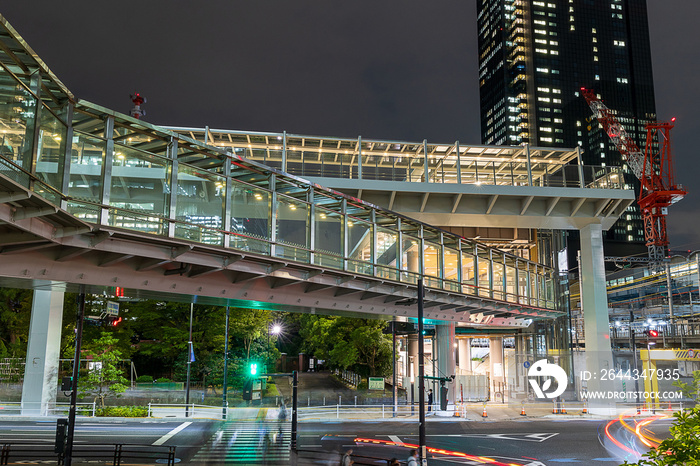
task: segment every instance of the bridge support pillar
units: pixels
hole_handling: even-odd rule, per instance
[[[436,324],[436,333],[438,372],[437,376],[442,377],[448,377],[456,374],[455,341],[455,323]],[[447,383],[446,386],[448,389],[448,401],[454,404],[455,398],[455,383]],[[439,388],[434,393],[434,398],[439,404]],[[440,387],[440,383],[435,386]]]
[[[410,382],[407,386],[408,400],[409,404],[413,400],[417,402],[418,400],[418,394],[417,390],[418,384],[418,335],[409,335],[407,338],[408,341],[407,346],[407,372],[405,375]],[[410,384],[411,377],[415,383]]]
[[[489,357],[490,375],[492,390],[491,401],[504,401],[505,392],[506,390],[505,383],[505,369],[503,353],[503,337],[491,337],[489,340]],[[497,398],[496,393],[501,393]]]
[[[471,361],[471,338],[462,338],[457,340],[458,342],[459,364],[459,368],[464,371],[472,372]]]
[[[581,296],[585,329],[585,351],[586,370],[595,375],[587,383],[588,392],[599,391],[609,392],[614,389],[612,382],[601,380],[601,371],[614,368],[610,341],[608,307],[605,276],[602,228],[598,223],[583,227],[580,231],[581,242],[580,255]],[[614,414],[615,405],[614,400],[601,399],[589,402],[589,411],[595,414]]]
[[[22,415],[48,415],[50,409],[55,405],[57,392],[64,296],[63,292],[40,290],[35,290],[33,297],[25,371],[22,392]]]

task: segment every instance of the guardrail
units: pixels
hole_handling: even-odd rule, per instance
[[[53,403],[31,402],[2,402],[0,405],[0,415],[18,415],[63,416],[68,416],[70,408],[70,403]],[[77,415],[91,417],[95,417],[97,407],[95,402],[90,403],[77,403]]]
[[[97,462],[109,464],[110,460],[113,466],[120,466],[123,462],[132,464],[136,460],[141,460],[145,463],[162,463],[171,466],[175,464],[176,446],[163,446],[128,444],[111,444],[109,445],[77,445],[73,446],[72,458],[73,462]],[[58,464],[63,464],[64,455],[60,453],[54,453],[53,445],[24,443],[2,443],[0,447],[0,466],[9,465],[12,458],[12,463],[29,463],[33,464],[56,460]]]
[[[162,404],[148,403],[148,417],[159,418],[177,417],[178,418],[185,417],[189,418],[210,419],[223,420],[223,410],[221,406],[217,407],[213,406],[191,404],[187,405],[183,404]],[[228,411],[230,412],[233,410],[229,408]]]

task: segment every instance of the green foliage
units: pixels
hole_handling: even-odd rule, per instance
[[[157,379],[154,381],[157,383],[169,383],[172,381],[168,378],[164,377],[161,377]],[[151,382],[153,381],[151,378]]]
[[[98,417],[128,417],[126,418],[144,417],[148,417],[148,407],[142,406],[108,406],[97,409],[95,415]]]
[[[690,383],[683,382],[680,380],[673,382],[673,385],[679,388],[682,392],[684,397],[693,398],[696,402],[700,401],[700,371],[694,371],[692,375],[693,379]]]
[[[146,375],[141,375],[134,381],[137,383],[153,383],[154,380],[152,376]]]
[[[375,320],[305,315],[301,319],[300,334],[304,340],[304,352],[326,360],[331,367],[350,369],[366,376],[379,376],[388,375],[391,369],[392,347],[391,337],[382,333],[387,322]]]
[[[97,366],[88,372],[87,376],[82,376],[78,382],[79,390],[78,397],[82,398],[93,395],[95,403],[99,400],[100,407],[104,409],[104,399],[109,394],[117,396],[126,390],[128,381],[123,374],[123,370],[118,367],[122,357],[121,352],[115,346],[120,341],[108,332],[102,332],[101,337],[86,344],[85,355]]]
[[[31,290],[0,288],[0,358],[24,358],[26,355],[27,338],[29,329],[32,293]]]
[[[676,420],[670,429],[671,437],[661,442],[658,447],[647,452],[637,464],[647,466],[698,465],[700,465],[700,438],[697,433],[700,432],[700,406],[691,410],[687,410],[682,413],[678,412],[674,414]],[[623,465],[636,464],[626,462]]]

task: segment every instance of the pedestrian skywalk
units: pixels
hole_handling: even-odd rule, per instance
[[[267,421],[247,421],[233,420],[223,424],[221,429],[215,432],[210,440],[194,457],[192,462],[199,464],[245,464],[249,465],[262,464],[290,464],[291,422]]]

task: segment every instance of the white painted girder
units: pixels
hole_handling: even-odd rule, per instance
[[[432,225],[460,227],[545,228],[577,230],[591,224],[601,224],[604,230],[608,230],[634,201],[634,190],[514,186],[479,186],[471,184],[423,183],[365,180],[350,180],[315,177],[309,180],[356,197],[361,193],[363,200]]]

